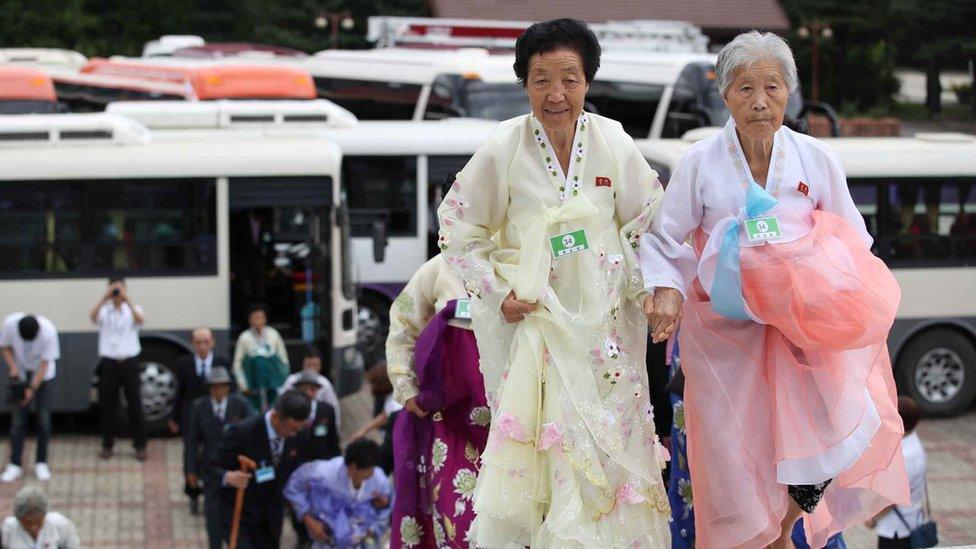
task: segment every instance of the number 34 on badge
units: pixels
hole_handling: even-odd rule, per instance
[[[589,248],[586,234],[584,228],[567,233],[554,236],[549,239],[552,252],[554,257],[557,258],[576,253],[585,250]]]
[[[781,235],[777,217],[772,216],[744,220],[748,238],[751,242],[772,240],[780,237]]]

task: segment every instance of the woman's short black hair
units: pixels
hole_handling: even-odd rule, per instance
[[[374,441],[364,438],[360,438],[350,443],[346,448],[344,456],[344,461],[347,466],[354,465],[359,469],[363,469],[378,466],[380,462],[380,447]]]
[[[598,39],[585,22],[569,18],[560,18],[532,24],[516,41],[516,58],[513,67],[519,83],[526,86],[530,58],[535,54],[552,52],[561,49],[567,49],[575,52],[581,57],[587,84],[592,82],[600,65],[601,49]]]

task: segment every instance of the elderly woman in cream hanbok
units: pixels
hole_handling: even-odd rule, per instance
[[[822,548],[832,534],[875,515],[880,509],[907,499],[907,480],[899,445],[902,427],[895,404],[895,389],[885,341],[901,296],[889,269],[870,252],[872,240],[851,196],[839,160],[826,144],[782,126],[787,99],[798,79],[790,47],[777,35],[752,32],[738,36],[718,54],[716,80],[732,116],[721,133],[696,143],[678,163],[651,231],[642,238],[640,251],[646,286],[655,296],[650,318],[657,340],[681,317],[681,367],[685,374],[684,413],[699,547],[790,547],[790,532],[802,514],[809,545]]]
[[[599,65],[599,44],[584,23],[563,18],[531,26],[516,44],[515,72],[528,92],[533,113],[503,122],[459,174],[439,210],[441,224],[440,243],[446,257],[473,296],[472,312],[492,421],[474,497],[475,518],[468,536],[474,547],[498,547],[511,543],[541,547],[669,547],[668,504],[660,473],[667,456],[655,434],[645,365],[646,321],[642,310],[646,296],[636,256],[637,242],[650,223],[663,191],[655,175],[619,123],[582,111],[586,92]]]

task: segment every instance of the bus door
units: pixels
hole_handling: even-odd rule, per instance
[[[319,350],[325,364],[331,355],[331,328],[333,303],[332,236],[333,219],[337,215],[333,203],[333,179],[327,176],[230,178],[229,209],[231,336],[233,340],[248,327],[248,311],[253,304],[263,304],[270,324],[280,332],[287,345],[291,370],[300,370],[303,353],[311,344]]]

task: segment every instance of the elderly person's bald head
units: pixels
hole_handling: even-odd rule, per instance
[[[215,345],[213,333],[208,327],[199,327],[194,329],[192,335],[192,344],[195,354],[201,358],[206,358],[212,351]]]

